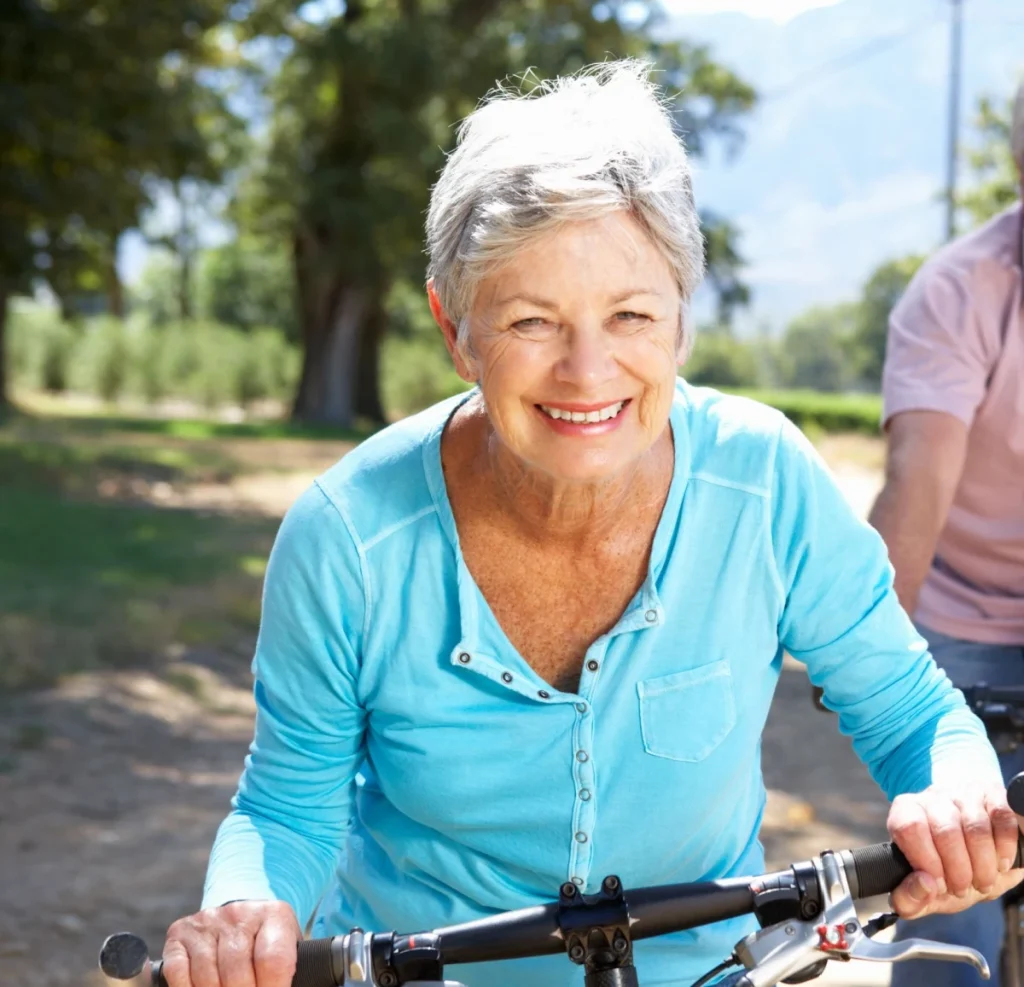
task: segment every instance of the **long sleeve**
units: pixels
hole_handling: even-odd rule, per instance
[[[362,557],[340,513],[316,484],[289,510],[275,541],[265,578],[262,617],[253,666],[257,710],[254,736],[230,814],[221,825],[211,855],[202,905],[209,908],[233,899],[278,899],[290,902],[302,924],[311,916],[338,859],[350,818],[354,778],[364,758],[365,714],[356,697],[360,642],[368,611]]]
[[[772,541],[785,605],[779,628],[781,644],[797,659],[805,663],[812,682],[824,689],[825,703],[838,713],[840,730],[852,738],[854,750],[889,797],[971,773],[971,777],[999,776],[997,761],[982,726],[929,655],[925,643],[901,607],[894,592],[892,571],[881,537],[854,514],[812,445],[787,421],[780,435],[773,482]]]

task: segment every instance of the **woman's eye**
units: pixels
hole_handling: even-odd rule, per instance
[[[512,324],[512,328],[526,330],[544,328],[550,325],[549,321],[542,317],[530,317],[530,318],[519,320]]]
[[[624,311],[622,312],[618,312],[615,317],[617,321],[640,321],[647,320],[648,317],[640,313],[629,311]]]

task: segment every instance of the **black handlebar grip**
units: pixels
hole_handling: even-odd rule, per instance
[[[331,938],[298,941],[297,961],[296,970],[291,983],[293,987],[341,987],[344,983],[344,970],[339,949],[333,947],[335,940]],[[153,964],[152,987],[168,987],[162,972],[162,963]]]
[[[856,884],[855,897],[867,897],[878,894],[886,894],[895,889],[903,879],[911,873],[911,866],[902,852],[894,843],[884,843],[856,849],[849,851],[854,867]],[[1024,817],[1024,771],[1012,778],[1007,787],[1007,798],[1010,806],[1017,815]],[[1024,837],[1019,837],[1014,868],[1024,867]]]
[[[1010,807],[1019,816],[1024,816],[1024,772],[1021,772],[1012,778],[1007,787],[1007,796]]]
[[[891,892],[914,870],[901,850],[894,843],[881,843],[854,849],[849,852],[852,859],[856,887],[850,887],[854,897],[863,898]]]
[[[341,987],[344,983],[344,970],[339,951],[332,948],[335,940],[331,938],[317,939],[300,941],[298,947],[297,967],[292,982],[292,987]]]

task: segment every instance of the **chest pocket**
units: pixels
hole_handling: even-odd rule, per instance
[[[652,755],[685,762],[698,762],[709,756],[733,729],[736,721],[736,711],[731,671],[728,661],[723,659],[694,668],[664,676],[640,680],[637,685],[640,709],[641,731],[645,750]]]

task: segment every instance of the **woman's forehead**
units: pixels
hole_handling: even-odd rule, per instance
[[[487,305],[505,305],[517,300],[536,303],[553,300],[577,288],[599,289],[603,296],[623,298],[640,293],[659,295],[674,291],[674,279],[668,262],[635,221],[624,215],[614,214],[606,218],[569,223],[538,238],[520,250],[481,283],[477,299]]]

